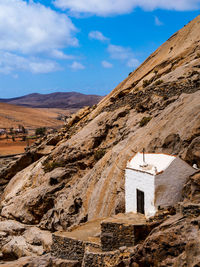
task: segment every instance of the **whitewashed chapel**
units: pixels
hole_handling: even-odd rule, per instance
[[[173,156],[164,154],[137,153],[127,164],[125,172],[125,192],[126,212],[137,212],[145,214],[146,217],[154,216],[159,207],[164,207],[173,205],[181,200],[181,192],[184,184],[187,178],[191,175],[197,171],[189,165],[178,157]]]

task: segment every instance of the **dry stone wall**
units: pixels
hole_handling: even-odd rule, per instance
[[[57,235],[53,235],[53,242],[51,250],[51,254],[57,258],[65,259],[70,260],[75,260],[82,261],[84,256],[85,248],[85,244],[83,241],[77,240],[71,238],[59,236]]]
[[[139,240],[144,239],[147,234],[147,229],[146,225],[135,225],[133,224],[131,225],[119,223],[105,222],[104,221],[101,225],[101,240],[102,250],[105,251],[111,251],[119,248],[124,246],[129,247],[133,246],[137,244]]]
[[[82,265],[82,267],[107,267],[105,266],[115,267],[119,265],[120,261],[120,252],[119,250],[107,252],[93,251],[88,249],[85,254]]]

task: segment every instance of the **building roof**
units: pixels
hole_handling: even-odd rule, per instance
[[[176,159],[176,157],[171,155],[163,154],[138,153],[127,163],[127,168],[130,168],[139,171],[145,172],[150,174],[155,175],[163,171],[168,168],[168,167],[172,162],[172,161]],[[143,154],[144,156],[145,161],[143,161]]]

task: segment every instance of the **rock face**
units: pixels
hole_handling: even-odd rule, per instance
[[[131,262],[137,264],[132,266],[184,266],[197,266],[200,264],[199,251],[199,234],[200,234],[198,225],[199,221],[199,218],[186,218],[178,214],[170,218],[158,227],[154,229],[144,243],[138,246],[132,251]]]
[[[178,155],[192,165],[196,164],[200,169],[199,149],[200,125],[200,33],[199,29],[200,17],[198,17],[173,36],[153,54],[134,72],[105,98],[100,102],[96,108],[84,109],[67,122],[66,127],[53,136],[44,138],[31,153],[38,156],[31,164],[14,175],[4,190],[0,203],[1,215],[4,220],[15,220],[26,225],[34,225],[44,230],[57,231],[69,229],[75,225],[94,219],[105,217],[124,211],[124,171],[127,161],[137,152],[144,148],[148,152],[162,152]],[[199,180],[198,175],[190,178],[185,186],[183,196],[187,203],[192,202],[196,204],[194,213],[186,211],[193,209],[192,206],[182,207],[189,219],[180,214],[156,228],[141,246],[134,248],[134,254],[132,262],[141,266],[176,266],[184,266],[181,262],[188,261],[195,266],[190,255],[197,254],[199,250],[198,237],[199,233],[198,228],[199,222],[197,217],[199,200]],[[26,242],[18,237],[16,241],[24,246]],[[4,174],[0,172],[0,178],[4,180]],[[169,254],[174,258],[171,262]],[[189,218],[195,215],[195,219]],[[189,240],[187,246],[185,240]],[[167,250],[169,255],[163,252]],[[162,244],[159,248],[157,244]],[[194,250],[191,254],[192,246]]]
[[[39,228],[35,227],[28,226],[12,220],[8,220],[4,221],[0,221],[0,260],[8,261],[9,260],[15,260],[21,257],[38,255],[39,256],[46,252],[46,253],[50,251],[52,241],[52,237],[50,232],[46,231],[41,231]]]

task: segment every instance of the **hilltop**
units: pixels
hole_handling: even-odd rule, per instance
[[[15,98],[5,99],[0,99],[0,102],[8,103],[9,104],[20,105],[28,107],[41,108],[49,108],[70,109],[79,109],[85,106],[91,106],[98,103],[103,97],[102,96],[94,95],[87,95],[75,92],[58,92],[54,93],[48,94],[43,94],[35,93]]]
[[[43,253],[49,253],[51,241],[47,244],[52,232],[71,230],[76,226],[83,223],[120,213],[124,213],[125,209],[124,196],[124,170],[129,159],[144,148],[151,153],[160,152],[177,155],[191,165],[196,164],[200,169],[200,20],[200,15],[186,26],[175,34],[159,48],[136,70],[132,73],[95,107],[82,109],[68,120],[66,125],[59,133],[47,136],[38,142],[30,149],[29,153],[1,170],[0,177],[4,182],[1,188],[3,193],[1,199],[2,233],[2,257],[5,261],[10,258],[15,259],[24,256],[36,255],[38,259],[49,261],[49,259],[40,257]],[[198,172],[194,177],[189,177],[182,194],[182,201],[175,207],[171,207],[173,212],[164,211],[156,217],[152,218],[153,230],[146,239],[133,249],[129,256],[129,266],[199,266],[200,247],[199,240],[200,210],[199,205],[200,177]],[[16,248],[9,236],[15,236],[16,242],[21,242],[21,250]],[[33,240],[40,234],[37,250]],[[127,266],[126,259],[117,266]],[[26,227],[34,227],[34,234],[29,234],[30,228]]]

